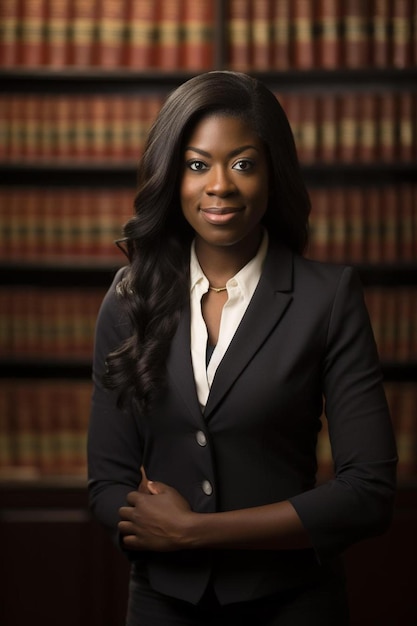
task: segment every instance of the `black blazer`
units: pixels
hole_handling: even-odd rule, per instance
[[[97,324],[94,369],[94,389],[88,443],[89,485],[92,510],[100,521],[115,532],[118,520],[118,508],[124,504],[128,492],[137,488],[142,463],[150,479],[167,483],[178,489],[196,512],[211,512],[244,508],[290,499],[310,536],[314,549],[287,551],[185,551],[173,553],[130,553],[131,559],[138,559],[147,567],[151,584],[161,592],[197,603],[210,577],[221,603],[246,600],[307,582],[333,568],[339,554],[352,543],[385,530],[391,517],[395,485],[396,451],[375,344],[359,281],[351,268],[309,261],[272,242],[269,248],[259,285],[215,376],[204,414],[200,410],[195,388],[190,352],[190,310],[183,311],[169,354],[167,380],[150,415],[144,417],[131,411],[116,409],[115,393],[104,390],[100,381],[106,355],[130,334],[130,326],[115,288],[123,270],[119,272],[102,305]],[[315,483],[316,461],[315,450],[324,396],[335,467],[335,479],[317,487]]]

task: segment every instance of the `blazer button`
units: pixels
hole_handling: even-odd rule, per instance
[[[206,446],[207,444],[207,439],[203,431],[200,430],[196,432],[196,440],[198,444],[202,447]]]
[[[211,485],[210,481],[206,480],[205,479],[202,483],[202,489],[204,493],[208,496],[212,495],[213,491],[212,485]]]

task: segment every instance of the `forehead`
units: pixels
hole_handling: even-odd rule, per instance
[[[201,144],[219,149],[233,144],[238,145],[243,145],[249,143],[253,145],[258,149],[262,148],[262,143],[252,125],[245,119],[240,117],[224,114],[215,113],[206,116],[199,120],[192,128],[187,138],[186,144],[186,148],[190,146],[196,147]]]

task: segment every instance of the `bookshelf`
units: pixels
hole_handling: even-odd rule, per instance
[[[417,9],[414,0],[392,4],[376,0],[366,10],[353,0],[345,3],[343,12],[337,0],[282,2],[243,0],[206,2],[134,1],[117,2],[102,0],[94,4],[77,1],[10,0],[2,5],[0,36],[0,222],[3,244],[0,254],[0,299],[4,303],[1,370],[6,380],[87,377],[94,314],[115,270],[124,260],[112,244],[131,212],[136,166],[147,130],[165,95],[195,73],[213,68],[245,70],[263,80],[277,95],[289,115],[313,206],[309,256],[355,264],[375,304],[371,313],[380,344],[387,343],[382,333],[393,333],[396,326],[407,326],[409,348],[407,358],[397,359],[395,348],[381,350],[387,380],[410,382],[417,378],[417,340],[409,326],[416,312],[417,252],[417,119],[416,32],[410,25]],[[78,340],[80,353],[54,349],[53,338],[45,352],[47,328],[59,344]],[[88,320],[79,314],[84,293],[97,290]],[[32,305],[35,312],[27,318],[26,346],[21,330],[24,313]],[[391,303],[402,289],[397,308]],[[50,311],[50,318],[42,319],[42,310]],[[62,309],[69,308],[74,312],[63,317]],[[35,367],[34,353],[42,355]],[[78,304],[74,291],[80,289]]]
[[[166,94],[196,73],[212,69],[238,69],[262,79],[278,96],[290,119],[313,203],[311,256],[356,265],[371,303],[371,316],[378,342],[400,450],[400,495],[414,519],[417,476],[417,427],[414,411],[417,401],[417,340],[415,324],[417,305],[417,0],[359,2],[354,0],[281,1],[259,0],[136,0],[87,2],[80,0],[5,0],[0,7],[0,487],[8,511],[51,508],[52,492],[63,508],[83,510],[85,529],[92,523],[86,511],[84,446],[87,423],[93,324],[99,301],[124,257],[111,245],[132,210],[136,165],[148,126]],[[50,400],[58,390],[80,407],[81,422],[73,415],[59,416]],[[94,291],[96,298],[86,313],[86,297]],[[52,456],[61,446],[66,463]],[[88,4],[98,11],[83,14]],[[31,407],[40,406],[37,419]]]

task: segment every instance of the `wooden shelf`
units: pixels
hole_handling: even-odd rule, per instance
[[[17,93],[43,92],[48,93],[109,93],[115,91],[132,95],[151,91],[163,93],[172,89],[193,76],[202,72],[180,70],[166,71],[155,68],[147,71],[135,71],[122,67],[113,69],[65,67],[57,69],[47,67],[37,68],[14,67],[0,70],[1,90]],[[277,71],[273,70],[263,71],[248,68],[247,73],[258,78],[271,88],[281,91],[304,91],[308,89],[309,93],[320,91],[366,91],[383,89],[417,91],[417,68],[378,68],[368,67],[360,69],[322,69]],[[229,69],[226,64],[216,62],[214,69]]]
[[[67,186],[109,187],[120,186],[132,188],[132,197],[136,185],[137,163],[132,161],[127,162],[113,161],[64,161],[47,159],[43,162],[41,158],[36,161],[0,162],[1,186],[15,185],[40,186],[47,184],[54,187]],[[312,187],[325,186],[357,185],[364,186],[376,185],[381,186],[404,182],[412,183],[417,179],[417,162],[400,162],[350,163],[327,163],[301,164],[302,169],[307,185]]]

